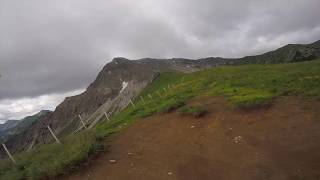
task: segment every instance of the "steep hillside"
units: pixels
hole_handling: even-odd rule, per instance
[[[115,114],[120,111],[130,103],[130,100],[139,94],[143,88],[147,86],[159,73],[169,71],[188,72],[192,72],[222,65],[259,64],[282,63],[312,60],[320,56],[320,44],[318,40],[317,42],[306,45],[288,45],[271,52],[256,56],[252,56],[236,59],[212,58],[207,58],[195,60],[177,58],[173,59],[153,59],[149,58],[132,61],[124,58],[116,58],[105,66],[99,74],[96,79],[87,89],[84,93],[76,96],[66,98],[56,109],[53,113],[45,116],[29,130],[17,136],[8,142],[8,146],[15,152],[25,149],[33,142],[40,143],[47,143],[53,140],[44,126],[51,125],[54,130],[62,136],[72,133],[81,126],[78,116],[79,114],[89,123],[96,123],[103,116],[104,112],[111,114]],[[127,88],[123,89],[125,84]]]
[[[169,61],[155,60],[150,60],[132,61],[122,58],[117,58],[107,64],[99,74],[96,79],[87,89],[84,93],[73,97],[66,98],[65,101],[60,104],[53,113],[44,117],[29,130],[11,140],[6,144],[14,151],[19,151],[25,149],[34,141],[37,143],[47,143],[53,141],[47,130],[45,125],[50,125],[57,133],[66,134],[72,133],[74,131],[81,125],[78,117],[79,114],[87,121],[98,119],[106,112],[113,114],[118,112],[128,105],[131,99],[134,97],[162,71],[173,71],[180,70],[185,72],[188,71],[198,70],[205,67],[201,65],[187,68],[182,67],[182,63],[178,60],[179,64],[173,64]],[[187,64],[192,64],[194,61],[185,60]],[[94,114],[95,110],[99,113]],[[124,84],[126,84],[126,88],[124,89]]]
[[[307,156],[315,153],[318,148],[316,141],[319,137],[318,130],[319,124],[317,120],[319,116],[318,110],[320,94],[320,60],[314,61],[275,65],[262,65],[224,66],[186,74],[171,72],[160,73],[133,101],[135,105],[131,105],[112,117],[110,121],[105,118],[93,129],[81,132],[61,139],[62,144],[50,144],[39,146],[28,152],[15,155],[19,165],[15,166],[7,160],[0,161],[0,179],[21,179],[26,178],[37,179],[55,176],[66,172],[80,163],[88,159],[93,153],[101,151],[101,145],[111,145],[111,156],[104,156],[109,160],[118,160],[106,171],[114,175],[120,172],[111,168],[122,166],[126,161],[122,154],[125,150],[136,154],[140,147],[140,156],[133,155],[135,159],[140,157],[147,161],[145,166],[137,166],[137,170],[132,173],[147,172],[164,173],[159,171],[154,171],[150,168],[168,167],[165,174],[157,174],[160,178],[172,174],[174,179],[179,172],[179,177],[193,177],[203,174],[204,179],[212,175],[208,172],[190,171],[194,168],[203,167],[202,161],[208,164],[219,162],[212,171],[217,172],[225,170],[226,174],[222,176],[226,179],[242,174],[244,178],[251,177],[253,171],[258,173],[256,177],[261,179],[271,177],[278,179],[282,177],[304,177],[308,179],[317,177],[318,167],[318,155]],[[108,143],[113,140],[110,135],[124,130],[138,120],[145,119],[153,121],[142,126],[149,126],[146,131],[141,127],[141,134],[137,133],[138,137],[129,130],[128,134],[119,140],[125,149],[119,150],[117,144]],[[221,151],[201,151],[205,157],[198,166],[191,166],[197,158],[191,159],[196,147],[204,147],[210,141],[209,147],[220,147]],[[265,153],[262,160],[248,159],[251,164],[242,164],[243,169],[229,173],[233,169],[227,165],[246,160],[237,157],[249,158],[253,155],[249,152]],[[152,153],[144,156],[145,150],[151,150],[157,144],[161,145],[163,138],[173,139],[158,152],[168,155],[173,162],[164,167],[165,158],[160,154]],[[183,148],[191,131],[183,131],[187,127],[198,132],[198,136],[194,136],[194,140],[204,138],[196,145],[192,145],[189,149]],[[175,158],[179,157],[179,151],[187,153],[182,155],[192,162],[187,167],[191,169],[187,171],[179,171],[179,165]],[[209,119],[190,119],[195,123],[202,120],[204,124],[193,124],[186,118],[178,119],[176,115],[190,117],[200,117],[203,112],[208,112],[203,118],[210,117]],[[123,172],[117,176],[125,177],[132,170],[123,168]],[[153,161],[149,155],[163,157],[163,161]],[[152,126],[158,124],[165,129],[161,130]],[[175,149],[169,144],[182,144]],[[238,155],[234,159],[226,158],[233,154]],[[154,166],[149,162],[159,162],[158,166]],[[272,162],[284,162],[279,166]],[[301,174],[292,173],[301,169]],[[154,139],[156,144],[147,142]],[[144,177],[152,177],[153,173]],[[230,148],[229,150],[223,151],[224,148]],[[251,127],[250,122],[256,125]],[[216,137],[211,134],[218,133]],[[217,142],[210,140],[216,138]],[[229,132],[231,126],[233,131]],[[174,115],[169,113],[174,111]]]

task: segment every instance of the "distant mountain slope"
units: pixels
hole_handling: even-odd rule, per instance
[[[41,120],[34,123],[31,128],[10,139],[6,144],[13,152],[20,151],[25,149],[34,142],[39,143],[47,143],[53,141],[45,125],[51,125],[55,132],[62,136],[71,133],[79,128],[80,124],[78,116],[80,114],[87,123],[93,123],[100,119],[106,111],[111,114],[116,114],[128,105],[131,99],[135,97],[151,82],[157,77],[160,72],[171,71],[177,71],[187,73],[223,65],[261,64],[267,64],[284,63],[313,60],[320,57],[320,40],[314,43],[305,45],[293,44],[287,45],[274,51],[255,56],[249,56],[237,59],[212,57],[195,60],[178,58],[170,59],[157,59],[147,58],[136,60],[130,60],[123,58],[115,58],[110,63],[106,64],[93,83],[89,86],[85,92],[79,95],[67,98],[57,107],[55,111],[40,118]]]
[[[8,140],[12,137],[25,131],[29,129],[28,128],[40,118],[46,115],[52,111],[44,110],[43,110],[38,113],[34,115],[30,116],[28,116],[20,120],[10,120],[1,126],[0,127],[0,142],[4,142]],[[6,128],[3,127],[6,126]]]
[[[9,121],[4,122],[6,123],[0,124],[0,135],[1,137],[1,132],[6,131],[8,129],[15,127],[18,123],[20,121],[16,120],[7,120]]]
[[[238,59],[238,62],[241,64],[245,63],[246,64],[250,64],[254,63],[259,64],[268,64],[285,63],[296,62],[307,61],[316,59],[320,57],[320,40],[310,44],[305,45],[299,44],[289,44],[276,50],[262,54],[262,55],[253,56],[249,56]]]

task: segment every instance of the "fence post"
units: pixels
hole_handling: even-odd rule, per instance
[[[158,94],[161,99],[162,97],[159,91],[157,91],[157,95]]]
[[[2,144],[2,145],[4,148],[7,154],[14,164],[16,164],[16,161],[15,160],[7,148],[5,144]]]
[[[51,134],[56,141],[57,143],[61,144],[61,143],[52,130],[49,125],[47,127],[49,130]]]
[[[104,112],[104,114],[106,117],[109,122],[110,120],[106,112]]]
[[[167,89],[165,87],[163,88],[165,96],[167,96]]]
[[[140,96],[140,98],[143,103],[144,106],[145,104],[145,102],[143,96]]]
[[[31,151],[31,150],[33,147],[38,136],[35,136],[35,137],[32,141],[28,149],[27,150],[27,151]]]
[[[80,114],[79,113],[79,117],[82,124],[85,129],[87,129],[87,128]]]
[[[135,106],[135,105],[130,98],[130,103],[131,103],[134,108]]]
[[[181,83],[183,83],[185,78],[184,75],[181,80]]]
[[[149,94],[148,97],[152,100],[153,100],[152,95]]]

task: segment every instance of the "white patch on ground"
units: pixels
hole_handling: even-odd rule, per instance
[[[128,85],[128,82],[124,81],[122,83],[122,89],[120,90],[120,94],[121,93],[125,90]]]
[[[243,136],[238,136],[234,137],[233,141],[238,144],[241,143],[243,138],[241,137]]]

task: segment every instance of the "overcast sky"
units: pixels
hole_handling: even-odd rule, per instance
[[[18,119],[44,109],[53,109],[67,96],[81,92],[92,82],[102,67],[114,57],[119,56],[135,59],[146,57],[168,58],[174,57],[198,58],[210,56],[237,57],[265,52],[289,43],[309,43],[320,39],[320,0],[314,0],[222,0],[129,0],[29,0],[25,1],[17,0],[0,0],[0,75],[0,120],[13,119]]]

